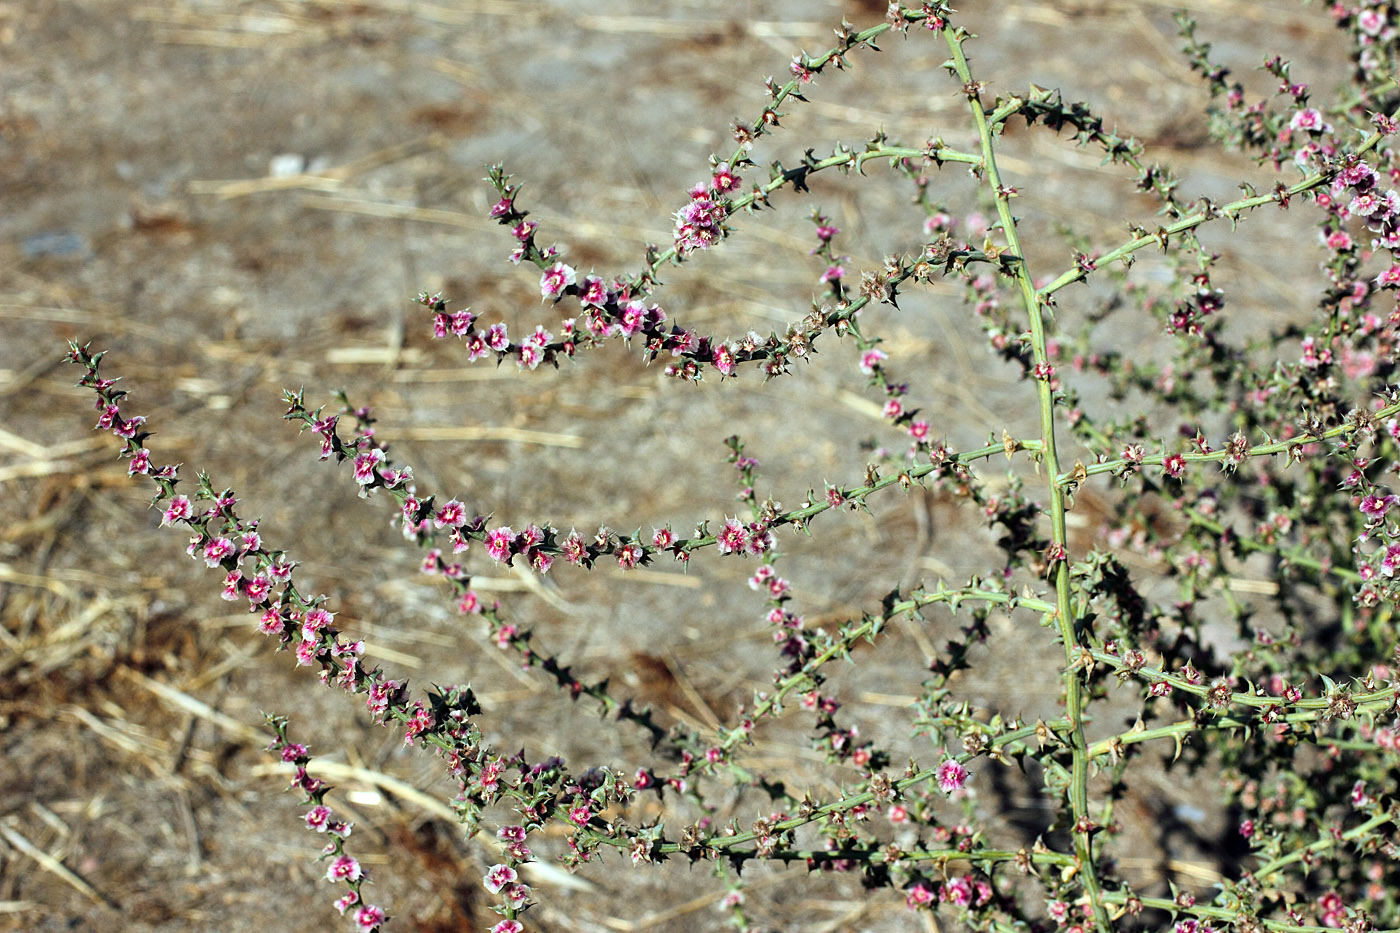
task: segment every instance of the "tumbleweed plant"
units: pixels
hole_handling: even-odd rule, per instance
[[[885,432],[851,460],[847,476],[765,475],[761,437],[693,438],[694,456],[728,459],[739,491],[733,511],[691,512],[646,530],[622,513],[583,530],[421,483],[349,390],[320,406],[288,390],[285,417],[421,551],[422,568],[461,610],[463,641],[479,640],[650,744],[646,760],[565,761],[546,748],[494,747],[484,735],[493,716],[468,685],[426,686],[365,662],[365,646],[328,596],[302,588],[291,534],[242,516],[235,492],[161,462],[150,429],[87,345],[69,348],[132,474],[152,482],[161,523],[188,534],[188,554],[219,575],[225,598],[250,609],[249,625],[445,767],[467,838],[486,839],[495,933],[526,931],[546,890],[530,875],[549,840],[564,840],[556,860],[584,875],[675,861],[713,872],[727,921],[740,928],[788,928],[744,898],[746,868],[766,863],[858,878],[871,898],[898,899],[952,927],[1003,930],[1365,930],[1400,927],[1395,600],[1400,594],[1400,509],[1385,480],[1400,470],[1400,306],[1400,162],[1394,149],[1399,12],[1370,0],[1329,10],[1353,51],[1350,79],[1325,103],[1277,56],[1261,66],[1275,92],[1257,97],[1214,60],[1189,17],[1177,17],[1186,61],[1209,86],[1211,137],[1252,157],[1276,180],[1228,200],[1197,197],[1141,143],[1050,88],[993,94],[968,61],[975,41],[944,2],[890,6],[884,22],[862,30],[842,22],[831,49],[792,58],[787,80],[768,79],[762,111],[733,125],[734,148],[715,157],[675,214],[673,242],[648,248],[638,272],[584,272],[535,220],[513,176],[493,165],[491,216],[514,238],[510,261],[538,276],[542,307],[525,333],[512,333],[495,309],[424,292],[414,305],[422,324],[477,366],[503,366],[529,381],[540,368],[596,369],[623,346],[666,374],[665,391],[682,396],[703,380],[736,394],[842,366],[882,412]],[[483,570],[508,565],[545,582],[591,569],[702,564],[742,565],[756,595],[752,624],[770,635],[773,673],[714,726],[668,721],[630,695],[622,677],[588,676],[476,587]],[[820,263],[818,293],[777,332],[709,333],[662,301],[667,270],[704,262],[736,230],[801,201],[815,176],[903,187],[911,205],[897,233],[906,245],[877,267],[847,270],[835,221],[811,205],[810,254]],[[800,578],[784,576],[783,554],[837,526],[844,511],[866,512],[924,488],[957,503],[963,524],[991,528],[1000,557],[972,578],[889,581],[885,599],[839,621],[806,622]],[[862,144],[757,160],[812,90],[878,47],[946,45],[947,89],[965,104],[963,118],[906,143],[877,132]],[[1062,267],[1032,267],[1013,188],[997,163],[1007,138],[1038,131],[1102,155],[1105,182],[1132,184],[1158,205],[1115,240],[1063,231]],[[878,331],[937,283],[956,283],[966,301],[939,313],[973,318],[1033,430],[985,423],[986,443],[956,448],[948,439],[955,403],[930,388],[931,363],[882,342]],[[1307,213],[1320,233],[1292,259],[1323,270],[1308,317],[1235,321],[1201,232],[1268,223],[1281,211]],[[392,906],[373,903],[349,827],[291,719],[270,715],[274,746],[306,800],[339,911],[365,932],[392,923]],[[1123,870],[1129,860],[1175,858],[1170,835],[1126,831],[1123,812],[1136,788],[1164,776],[1221,813],[1212,880],[1166,884]],[[921,632],[930,652],[892,730],[865,735],[843,712],[843,679],[881,652],[895,630]],[[997,657],[1014,670],[1025,655],[1054,657],[1056,714],[1029,719],[1017,691],[990,701],[963,688],[969,672]],[[804,723],[837,791],[823,795],[749,751],[776,722]],[[1045,803],[1021,836],[998,817],[999,787],[1022,787]],[[980,199],[969,213],[948,192],[970,179]],[[1133,347],[1115,341],[1145,321],[1151,339]],[[841,558],[874,568],[869,554],[850,546]]]

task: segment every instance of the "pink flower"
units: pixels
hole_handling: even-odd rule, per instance
[[[732,348],[726,344],[718,347],[714,350],[714,364],[717,370],[724,376],[731,375],[735,370],[736,362]]]
[[[271,582],[265,574],[258,574],[244,586],[245,594],[251,603],[258,604],[266,599],[271,589]]]
[[[313,638],[318,633],[331,625],[333,621],[333,613],[320,608],[314,608],[306,612],[302,628],[303,638]]]
[[[574,285],[576,281],[575,269],[561,262],[558,262],[546,269],[541,278],[540,287],[543,298],[557,298],[562,295],[566,287]]]
[[[327,880],[334,882],[339,881],[352,882],[359,881],[363,875],[361,867],[355,859],[349,856],[341,855],[332,862],[327,871]]]
[[[934,892],[921,882],[909,888],[906,897],[906,904],[911,910],[931,904],[934,899]]]
[[[860,365],[861,371],[868,374],[873,373],[875,368],[884,360],[889,357],[886,353],[878,349],[871,349],[862,354]]]
[[[171,499],[169,504],[163,513],[162,526],[169,526],[178,521],[188,520],[192,513],[192,503],[185,495],[176,495]]]
[[[229,601],[237,599],[241,592],[243,584],[241,572],[235,570],[227,574],[221,596],[224,600]]]
[[[581,826],[586,825],[592,816],[590,807],[586,804],[580,804],[569,809],[569,819],[577,825]]]
[[[493,894],[499,893],[505,885],[518,881],[517,871],[506,864],[497,864],[489,869],[484,877],[483,882],[486,888]]]
[[[453,499],[446,503],[438,510],[433,519],[435,527],[440,528],[448,527],[456,529],[465,523],[466,519],[465,507],[460,501]]]
[[[369,933],[384,923],[387,918],[385,911],[380,907],[372,905],[361,906],[355,913],[354,920],[363,933]]]
[[[586,546],[582,538],[577,532],[573,531],[564,542],[561,549],[565,558],[570,564],[577,565],[581,564],[587,556]]]
[[[1358,509],[1372,521],[1378,521],[1384,518],[1389,507],[1397,500],[1397,496],[1378,496],[1374,494],[1370,494],[1362,498]]]
[[[392,680],[385,680],[371,684],[367,692],[367,708],[376,720],[381,721],[386,713],[391,700],[400,688],[400,684]]]
[[[711,182],[711,187],[714,192],[721,194],[736,190],[741,186],[742,181],[739,175],[732,171],[728,163],[721,163],[715,167]]]
[[[600,277],[593,275],[585,277],[583,286],[579,292],[579,302],[585,307],[601,308],[608,300],[608,290],[606,285]]]
[[[283,633],[285,626],[284,621],[276,608],[269,608],[261,616],[258,629],[261,633],[268,635],[279,635]]]
[[[334,906],[342,915],[350,908],[359,902],[359,896],[354,890],[348,891],[334,902]]]
[[[203,550],[203,557],[207,566],[211,568],[217,567],[223,559],[232,553],[234,549],[231,541],[227,538],[221,537],[212,540],[206,544]]]
[[[617,559],[619,567],[625,570],[635,568],[645,556],[645,550],[641,545],[634,542],[629,542],[617,550]]]
[[[940,787],[946,794],[950,794],[964,787],[970,776],[969,772],[958,762],[951,758],[947,758],[939,765],[936,776]]]
[[[772,549],[776,542],[774,534],[770,529],[754,524],[748,529],[748,538],[746,547],[749,554],[757,556],[761,555]]]
[[[1400,284],[1400,264],[1391,266],[1377,276],[1375,280],[1377,285],[1383,288],[1393,288]]]
[[[319,832],[325,832],[330,822],[332,811],[327,807],[323,805],[319,805],[314,807],[306,813],[304,819],[309,827]]]
[[[492,324],[488,330],[486,341],[487,345],[494,351],[501,352],[505,350],[509,345],[509,340],[507,336],[507,326],[503,323]]]
[[[623,337],[632,337],[644,326],[646,317],[646,305],[640,301],[634,300],[628,302],[621,310],[618,322],[615,326],[615,331]]]
[[[1295,131],[1300,130],[1311,132],[1326,132],[1329,128],[1325,123],[1321,113],[1313,108],[1305,108],[1294,113],[1289,123],[1290,129]]]
[[[385,461],[385,452],[378,447],[358,453],[354,459],[354,475],[357,483],[365,486],[374,482],[376,468]]]
[[[940,899],[946,902],[950,902],[962,907],[968,906],[972,901],[974,894],[971,882],[967,876],[950,879],[943,883],[940,893]]]
[[[405,745],[414,745],[418,736],[432,729],[435,724],[434,715],[419,703],[415,707],[405,726]]]
[[[1185,463],[1184,456],[1179,453],[1173,453],[1162,456],[1162,467],[1166,475],[1178,479],[1184,475],[1185,467]]]
[[[717,548],[720,554],[743,553],[747,544],[747,539],[743,525],[736,519],[727,519],[716,537]]]
[[[523,925],[518,921],[514,919],[504,919],[495,924],[491,929],[491,933],[523,933],[524,929]]]
[[[497,561],[508,561],[511,555],[515,537],[514,532],[508,527],[503,526],[492,530],[486,535],[486,549],[488,554]]]

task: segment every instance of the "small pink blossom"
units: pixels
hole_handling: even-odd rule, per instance
[[[1362,498],[1358,509],[1372,521],[1379,521],[1384,518],[1389,508],[1399,497],[1391,495],[1381,496],[1370,494]]]
[[[327,871],[327,880],[334,882],[340,881],[351,882],[359,881],[363,875],[361,867],[355,858],[345,855],[341,855],[332,862]]]
[[[1324,121],[1321,113],[1313,108],[1305,108],[1294,113],[1289,124],[1290,129],[1296,131],[1301,130],[1315,133],[1326,132],[1329,128]]]
[[[369,933],[384,923],[387,918],[385,911],[380,907],[372,905],[361,906],[355,913],[354,920],[363,933]]]
[[[721,375],[727,376],[732,374],[737,366],[733,350],[728,344],[722,344],[714,350],[714,365]]]
[[[862,354],[860,365],[861,371],[867,373],[873,373],[876,367],[884,360],[889,357],[885,352],[878,349],[871,349]]]
[[[969,772],[956,760],[948,758],[939,765],[936,776],[940,787],[946,794],[950,794],[964,787],[970,776]]]
[[[517,920],[508,918],[500,921],[492,927],[490,933],[523,933],[524,929],[523,925]]]
[[[906,904],[911,910],[930,905],[935,899],[935,893],[921,882],[908,889],[906,896]]]
[[[483,879],[484,886],[493,894],[499,893],[505,885],[518,881],[517,871],[506,864],[497,864],[489,869]]]
[[[722,194],[737,190],[743,184],[740,176],[731,169],[729,163],[721,163],[716,166],[711,179],[711,189],[718,194]]]
[[[519,910],[526,906],[529,902],[530,894],[530,886],[520,883],[512,883],[499,892],[508,905],[514,909]]]
[[[172,525],[176,522],[188,520],[192,514],[192,504],[188,497],[181,495],[176,495],[170,501],[163,513],[162,526]]]
[[[332,812],[329,808],[323,805],[317,805],[305,814],[304,819],[309,827],[319,832],[325,832],[331,820]]]
[[[743,553],[747,545],[747,537],[743,525],[736,519],[727,519],[716,537],[716,545],[720,554]]]
[[[297,646],[294,652],[298,666],[311,666],[314,662],[319,649],[318,641],[312,639],[303,639]]]
[[[540,288],[543,298],[559,298],[566,288],[575,284],[576,280],[575,270],[571,267],[562,262],[557,262],[543,272],[540,283]]]
[[[265,635],[281,635],[285,628],[285,622],[276,607],[265,610],[259,620],[258,630]]]
[[[306,612],[302,628],[303,637],[310,639],[315,637],[318,633],[329,627],[333,621],[333,613],[320,608],[313,608]]]
[[[207,566],[211,568],[217,567],[223,559],[232,554],[234,550],[232,542],[228,538],[218,537],[208,542],[203,549],[203,558]]]
[[[507,326],[503,323],[498,323],[490,326],[487,332],[486,342],[490,349],[497,352],[502,352],[508,348],[509,344],[509,340],[507,334]]]
[[[1382,288],[1394,288],[1400,285],[1400,264],[1391,265],[1391,266],[1376,276],[1375,283]]]
[[[512,548],[515,541],[515,533],[508,527],[503,526],[492,530],[487,533],[485,545],[488,554],[498,562],[508,561],[512,553]]]
[[[431,730],[435,725],[435,719],[432,713],[418,703],[409,717],[405,727],[405,745],[414,745],[419,736]]]
[[[618,549],[616,556],[619,567],[624,570],[636,568],[645,556],[645,550],[641,545],[634,542],[629,542]]]
[[[466,522],[466,514],[464,504],[454,498],[446,503],[438,510],[433,519],[436,528],[458,528]]]
[[[354,474],[356,482],[363,486],[373,483],[376,477],[376,468],[385,461],[385,454],[383,450],[378,448],[373,448],[357,454],[354,459]]]
[[[1356,23],[1360,30],[1370,36],[1379,36],[1386,24],[1385,15],[1377,9],[1363,9],[1357,13]]]

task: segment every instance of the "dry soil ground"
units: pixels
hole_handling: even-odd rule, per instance
[[[373,660],[420,683],[471,681],[484,699],[489,739],[584,765],[645,762],[642,738],[596,720],[504,661],[416,570],[381,501],[366,503],[280,419],[283,386],[305,386],[312,401],[341,386],[380,413],[383,431],[422,479],[512,523],[546,519],[563,528],[680,526],[733,511],[722,438],[738,429],[764,465],[764,488],[794,503],[810,486],[858,479],[865,463],[858,443],[883,431],[849,346],[829,345],[815,364],[760,391],[756,377],[693,389],[667,380],[620,345],[550,373],[468,365],[456,346],[435,343],[405,298],[436,289],[517,331],[549,318],[532,275],[507,264],[508,238],[486,218],[485,164],[503,160],[524,183],[529,209],[581,270],[635,269],[644,243],[668,241],[671,219],[712,151],[727,152],[729,123],[762,107],[764,76],[783,73],[797,49],[823,49],[838,22],[878,23],[884,4],[809,0],[518,2],[507,0],[247,0],[21,0],[0,4],[0,850],[0,928],[23,930],[277,930],[339,928],[310,838],[259,733],[262,709],[284,713],[330,764],[360,827],[355,841],[399,930],[484,929],[491,919],[478,879],[491,854],[445,819],[439,762],[402,746],[271,648],[148,511],[62,360],[65,339],[94,342],[150,420],[157,454],[237,489],[271,541],[295,550],[315,588],[333,594],[343,623],[372,643]],[[559,653],[676,720],[707,726],[761,686],[774,662],[742,565],[708,562],[683,575],[668,566],[629,576],[565,573],[542,596],[505,573],[490,593]],[[1202,148],[1204,92],[1176,54],[1170,2],[966,3],[975,65],[996,93],[1034,82],[1085,100],[1179,166],[1196,192],[1221,197],[1260,170]],[[848,267],[867,268],[921,236],[889,174],[817,181],[810,194],[786,194],[713,255],[666,274],[665,307],[694,325],[733,335],[802,316],[816,287],[807,214],[818,204],[847,232]],[[941,575],[956,582],[981,566],[990,541],[977,519],[934,497],[913,496],[832,520],[814,543],[786,539],[788,573],[808,618],[834,622],[872,607],[891,585]],[[939,48],[917,35],[819,80],[758,161],[869,137],[970,139]],[[957,445],[1031,425],[1027,412],[948,287],[913,295],[878,319],[891,349]],[[1066,220],[1109,244],[1152,207],[1088,155],[1042,133],[1008,139],[1006,165],[1047,271],[1070,255],[1049,221]],[[698,867],[635,872],[611,861],[576,890],[542,878],[534,927],[555,931],[716,929],[723,886]],[[1297,61],[1299,78],[1327,86],[1345,66],[1345,51],[1317,5],[1190,0],[1221,56],[1262,88],[1251,69],[1271,50]],[[791,869],[753,872],[750,900],[761,923],[784,930],[927,929],[897,898]],[[1172,822],[1171,849],[1152,834],[1124,868],[1145,886],[1210,885],[1213,821],[1173,802],[1191,796],[1167,772],[1142,779],[1141,831]],[[927,631],[903,627],[842,680],[849,713],[864,730],[904,741],[907,704],[946,616]],[[1226,259],[1247,308],[1304,309],[1311,298],[1287,249],[1301,228],[1254,220]],[[970,698],[1031,716],[1052,710],[1058,690],[1046,652],[1009,628],[964,686]],[[797,721],[764,734],[751,760],[822,796],[856,775],[821,766]],[[1047,814],[1021,789],[1008,800],[987,792],[1012,834],[1033,835]],[[950,169],[937,179],[952,206],[970,211],[968,179]]]

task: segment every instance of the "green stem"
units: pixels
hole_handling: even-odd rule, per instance
[[[1112,930],[1112,923],[1105,907],[1093,853],[1092,824],[1088,798],[1088,755],[1083,723],[1085,702],[1084,685],[1074,661],[1080,651],[1070,599],[1071,592],[1067,543],[1065,489],[1055,481],[1060,471],[1055,434],[1054,398],[1050,378],[1036,378],[1040,433],[1050,504],[1052,546],[1061,559],[1055,559],[1052,572],[1056,593],[1056,620],[1066,656],[1064,680],[1066,715],[1070,723],[1071,779],[1068,795],[1074,821],[1074,842],[1080,877],[1100,930]],[[993,196],[1008,251],[1020,260],[1011,265],[1029,322],[1032,352],[1036,365],[1049,365],[1042,305],[1026,262],[1009,202],[1012,192],[1003,185],[995,155],[993,132],[962,48],[968,34],[964,29],[944,30],[953,68],[967,91],[969,107],[980,138],[985,185]]]
[[[1170,237],[1196,228],[1211,220],[1227,216],[1234,225],[1243,212],[1269,203],[1281,203],[1279,196],[1271,193],[1243,198],[1219,207],[1198,211],[1168,225],[1160,226],[1156,232],[1141,235],[1097,258],[1096,265],[1102,265],[1127,257],[1141,249],[1155,244],[1163,248]],[[1087,277],[1088,270],[1076,267],[1064,272],[1037,292],[1037,296],[1043,300],[1068,285]],[[1329,183],[1335,173],[1329,170],[1309,175],[1299,182],[1285,188],[1286,196],[1290,198]],[[1359,155],[1376,147],[1384,137],[1378,132],[1372,132],[1354,152]]]

